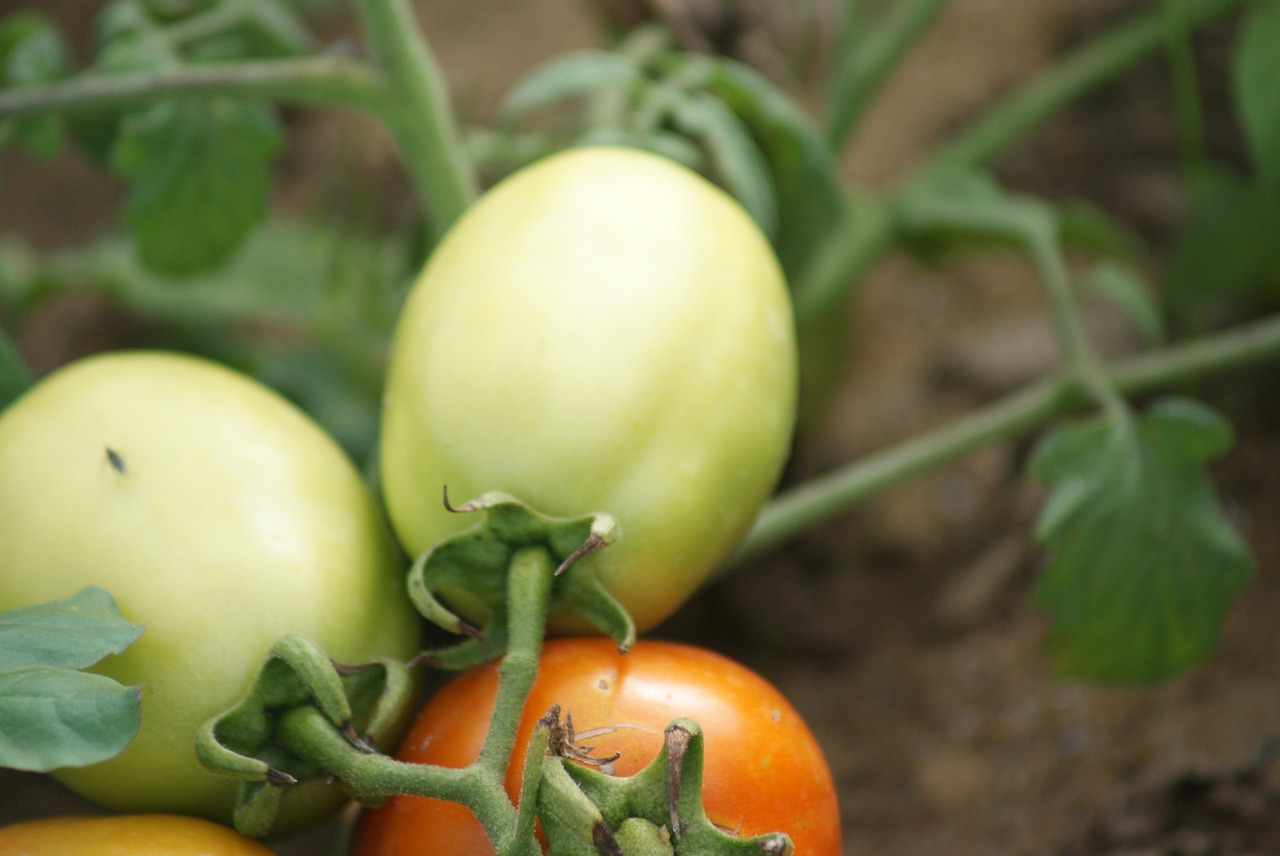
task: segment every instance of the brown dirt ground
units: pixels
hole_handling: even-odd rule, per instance
[[[655,635],[697,640],[750,662],[788,693],[825,746],[840,790],[847,854],[977,856],[1280,854],[1280,647],[1273,643],[1280,612],[1280,540],[1269,524],[1280,510],[1280,424],[1269,409],[1269,376],[1261,371],[1248,379],[1213,385],[1213,400],[1236,419],[1241,441],[1215,472],[1229,510],[1256,551],[1260,573],[1230,613],[1219,652],[1204,667],[1165,685],[1139,689],[1102,688],[1057,680],[1042,655],[1046,623],[1030,596],[1042,558],[1028,535],[1040,494],[1018,476],[1028,443],[995,447],[902,486],[707,590]],[[801,448],[794,472],[813,472],[876,450],[953,417],[1051,367],[1057,355],[1034,278],[1017,259],[981,256],[933,270],[893,258],[867,279],[850,322],[852,359],[827,421]],[[878,185],[901,173],[943,134],[1100,21],[1135,4],[1111,0],[1041,0],[1035,3],[956,0],[915,56],[890,83],[846,161],[849,174]],[[1161,66],[1150,62],[1013,151],[1001,162],[1012,186],[1059,197],[1085,197],[1110,207],[1158,250],[1181,210],[1175,148]],[[597,40],[588,3],[510,3],[503,0],[419,0],[420,12],[463,110],[482,116],[514,78],[541,58]],[[0,228],[48,245],[76,242],[93,233],[118,200],[119,189],[74,158],[18,169],[6,154]],[[393,158],[366,127],[343,116],[296,116],[279,195],[289,205],[337,155],[366,174],[389,224],[403,217],[408,203]],[[19,818],[82,808],[73,798],[37,776],[0,775],[0,814]],[[27,341],[42,362],[111,338],[98,314],[67,308],[59,321],[78,324],[73,341]],[[1133,332],[1106,306],[1090,306],[1087,317],[1094,339],[1111,355],[1136,348]],[[1209,69],[1220,67],[1226,30],[1202,46]],[[323,852],[314,836],[278,846],[281,854]],[[1220,91],[1210,87],[1205,100],[1211,119],[1225,110]],[[1210,142],[1232,152],[1233,135],[1214,124]],[[46,5],[67,11],[84,5],[71,0]]]

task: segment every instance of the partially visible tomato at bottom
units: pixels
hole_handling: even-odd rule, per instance
[[[206,820],[176,815],[121,815],[123,816],[59,817],[23,822],[0,829],[0,856],[271,856],[271,850],[227,827]]]
[[[611,640],[574,638],[548,641],[541,654],[537,681],[525,705],[506,783],[509,796],[518,793],[525,748],[536,721],[555,703],[572,716],[574,728],[598,757],[621,753],[613,768],[622,777],[638,771],[658,754],[665,725],[682,716],[698,722],[705,735],[703,802],[713,824],[742,837],[781,830],[791,836],[797,856],[840,856],[840,821],[833,780],[817,742],[793,707],[762,677],[718,654],[679,644],[641,640],[629,654],[619,654]],[[351,856],[480,856],[494,852],[476,818],[460,805],[422,797],[395,797],[379,807],[362,812],[353,840]],[[497,666],[490,665],[466,672],[431,697],[395,754],[399,760],[460,768],[476,760],[484,736],[497,687]]]

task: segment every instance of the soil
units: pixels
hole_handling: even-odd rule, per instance
[[[707,589],[654,635],[692,640],[736,656],[766,674],[794,701],[825,747],[838,785],[848,854],[983,856],[1240,856],[1280,852],[1280,577],[1280,533],[1268,524],[1280,515],[1280,425],[1271,406],[1274,382],[1265,371],[1199,390],[1235,420],[1240,442],[1213,470],[1227,509],[1255,552],[1259,573],[1230,611],[1218,652],[1203,666],[1166,684],[1141,688],[1099,687],[1057,679],[1044,654],[1047,621],[1031,596],[1044,558],[1030,534],[1041,496],[1020,474],[1032,438],[992,448],[895,488]],[[805,436],[792,467],[793,480],[893,444],[970,410],[1054,366],[1058,354],[1034,276],[1017,258],[981,255],[930,270],[902,257],[888,260],[868,277],[850,314],[850,360],[825,422]],[[890,182],[958,124],[1106,20],[1144,4],[1114,0],[955,0],[875,105],[845,163],[849,175],[874,186]],[[1107,207],[1149,244],[1153,277],[1183,205],[1164,66],[1153,60],[1054,121],[1000,161],[1001,176],[1013,187],[1058,198],[1084,198]],[[491,0],[419,0],[418,9],[463,111],[482,119],[511,81],[543,57],[597,43],[596,6],[586,2],[529,4]],[[0,162],[4,182],[0,229],[45,246],[76,243],[97,230],[119,200],[119,187],[72,156],[45,167],[8,153]],[[335,156],[365,176],[387,225],[403,219],[409,204],[394,158],[380,138],[347,116],[296,114],[282,173],[281,204],[298,204]],[[45,329],[76,330],[73,336],[26,335],[22,341],[41,367],[140,333],[100,307],[72,302],[57,309]],[[1225,158],[1239,153],[1221,84],[1229,27],[1201,39],[1211,146]],[[0,773],[0,816],[26,817],[86,808],[43,778]],[[1125,320],[1106,305],[1088,306],[1090,336],[1110,356],[1141,346]],[[325,852],[313,836],[277,845],[281,855]],[[775,59],[749,21],[740,45]]]

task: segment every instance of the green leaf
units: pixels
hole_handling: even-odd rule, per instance
[[[767,162],[777,196],[778,224],[775,245],[784,270],[793,281],[801,275],[803,265],[808,264],[826,232],[838,227],[846,215],[837,163],[822,134],[802,108],[788,95],[750,66],[728,59],[699,57],[691,61],[708,64],[705,86],[743,121],[755,139]]]
[[[0,21],[0,86],[23,86],[43,84],[65,78],[70,72],[67,50],[60,34],[53,24],[38,14],[22,11]],[[57,154],[61,144],[61,125],[56,115],[37,115],[10,122],[0,122],[0,144],[7,136],[19,140],[33,153],[40,157],[49,158]]]
[[[92,764],[117,755],[136,734],[140,723],[139,689],[123,686],[103,676],[71,670],[37,666],[29,666],[0,673],[0,765],[21,770],[43,772],[62,767]]]
[[[110,593],[95,587],[88,587],[77,594],[58,601],[0,611],[0,672],[31,666],[49,666],[74,670],[87,668],[110,654],[119,654],[140,636],[144,626],[126,621],[120,614]]]
[[[31,386],[31,376],[19,352],[6,331],[0,326],[0,412]]]
[[[1063,675],[1102,682],[1150,682],[1167,679],[1204,660],[1214,649],[1226,609],[1234,593],[1252,576],[1252,561],[1247,548],[1222,514],[1204,464],[1230,444],[1231,428],[1217,413],[1191,400],[1173,399],[1157,403],[1140,423],[1093,422],[1058,428],[1043,441],[1031,462],[1031,474],[1051,488],[1036,530],[1051,556],[1036,592],[1037,600],[1049,610],[1053,620],[1049,641],[1051,660]]]
[[[632,58],[617,52],[593,50],[585,50],[565,54],[539,65],[517,82],[507,95],[498,112],[499,122],[513,123],[532,111],[542,109],[568,98],[583,97],[608,89],[622,89],[641,79],[642,71]]]
[[[1223,169],[1207,173],[1192,189],[1188,220],[1171,253],[1164,291],[1167,309],[1174,315],[1183,315],[1215,299],[1257,296],[1275,297],[1280,293],[1280,222],[1280,191],[1242,180]]]
[[[773,184],[768,165],[746,125],[718,99],[704,93],[692,93],[673,100],[671,121],[682,132],[700,141],[708,153],[712,174],[742,204],[765,234],[772,240],[776,235],[778,227],[778,209]]]
[[[1258,3],[1244,22],[1234,56],[1235,94],[1246,138],[1258,171],[1272,187],[1280,187],[1280,73],[1280,1]]]
[[[275,115],[265,106],[222,98],[163,102],[125,120],[111,158],[116,170],[131,180],[124,215],[144,264],[158,271],[177,276],[208,270],[228,260],[262,218],[267,207],[271,164],[282,142]]]
[[[1123,310],[1133,322],[1144,339],[1150,344],[1161,342],[1166,336],[1164,321],[1154,301],[1142,274],[1132,266],[1115,262],[1104,262],[1095,266],[1081,283],[1084,290],[1106,298]]]

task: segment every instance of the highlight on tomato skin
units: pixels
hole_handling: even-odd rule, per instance
[[[540,657],[538,677],[524,709],[505,786],[513,799],[518,790],[526,744],[536,721],[555,703],[572,716],[576,732],[598,758],[621,753],[612,770],[623,777],[639,770],[659,752],[664,726],[681,715],[699,723],[706,737],[703,801],[712,823],[742,837],[781,830],[792,838],[797,856],[838,856],[842,853],[839,812],[833,779],[817,742],[797,712],[773,686],[752,671],[720,655],[687,645],[641,640],[629,654],[620,654],[610,639],[572,638],[548,641]],[[477,820],[460,805],[419,797],[396,797],[379,807],[362,812],[353,841],[352,856],[425,856],[447,853],[459,856],[483,856],[494,853]],[[458,768],[473,762],[479,752],[497,688],[497,668],[492,664],[463,673],[429,700],[397,750],[399,760]]]
[[[28,821],[0,828],[0,856],[148,856],[272,856],[268,848],[220,824],[187,816],[154,814],[148,815],[94,816],[90,817],[68,816]]]

